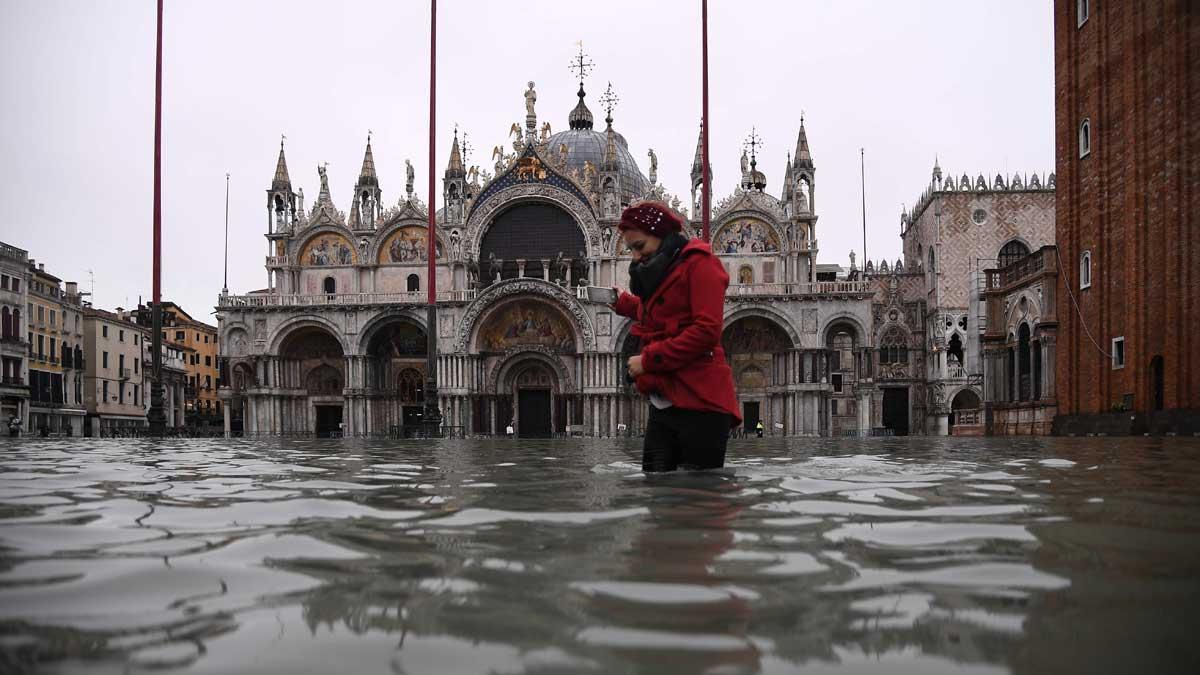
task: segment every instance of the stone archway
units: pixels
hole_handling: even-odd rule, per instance
[[[493,409],[492,417],[496,422],[496,432],[503,434],[510,422],[519,438],[545,438],[564,432],[574,413],[572,402],[575,398],[575,388],[571,380],[570,373],[557,354],[544,349],[514,350],[501,358],[489,377],[487,389]]]
[[[584,352],[596,349],[596,337],[591,321],[574,296],[554,284],[526,279],[502,281],[481,293],[468,307],[460,321],[455,349],[461,352],[505,351],[515,346],[534,344],[549,347],[561,352]],[[538,318],[546,318],[530,333],[530,325],[518,324],[516,334],[508,335],[507,329],[497,335],[491,331],[498,317],[519,307],[522,302],[529,306],[524,309],[533,309]],[[572,345],[567,344],[566,336],[556,317],[560,317],[571,334]]]
[[[427,363],[428,336],[423,326],[412,318],[398,314],[384,316],[369,325],[363,336],[364,365],[364,384],[370,428],[375,431],[387,431],[393,435],[407,436],[409,431],[421,428],[424,411],[424,398]]]
[[[748,315],[727,323],[722,335],[722,346],[733,373],[735,387],[743,419],[743,429],[754,430],[760,421],[767,427],[776,421],[776,409],[781,413],[777,416],[782,418],[782,408],[773,388],[787,383],[774,381],[774,374],[780,371],[775,366],[780,355],[792,349],[793,343],[784,326],[772,319],[764,316]]]
[[[342,436],[344,427],[345,391],[348,381],[346,355],[341,342],[335,335],[324,328],[312,325],[303,325],[281,336],[276,367],[277,382],[260,382],[260,386],[290,390],[290,396],[280,402],[279,420],[267,427],[273,426],[284,432],[310,432],[320,437]]]

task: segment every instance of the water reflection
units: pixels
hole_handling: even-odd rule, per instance
[[[1200,660],[1190,626],[1200,591],[1200,444],[1193,440],[980,440],[744,441],[723,471],[643,477],[636,446],[589,441],[521,442],[137,441],[77,440],[0,445],[0,671],[252,673],[341,672],[606,672],[671,673],[872,672],[1189,672]]]

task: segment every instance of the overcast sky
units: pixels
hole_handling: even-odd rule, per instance
[[[758,156],[770,192],[778,196],[787,152],[794,148],[802,110],[816,167],[819,262],[846,263],[851,248],[862,254],[859,147],[866,149],[868,252],[872,259],[900,257],[898,222],[902,204],[912,204],[928,182],[935,155],[946,173],[1048,172],[1053,169],[1053,71],[1051,3],[1041,0],[1007,2],[896,0],[711,0],[709,36],[714,202],[737,185],[742,144],[753,125],[765,143]],[[236,293],[265,287],[265,200],[283,133],[292,180],[312,203],[318,190],[317,163],[327,162],[334,203],[347,212],[369,128],[385,201],[393,205],[404,192],[404,159],[416,168],[418,195],[427,200],[429,2],[425,1],[166,0],[164,63],[163,217],[164,295],[209,322],[222,283],[225,173],[232,173],[229,222],[229,288]],[[0,194],[6,207],[0,239],[26,249],[56,275],[88,288],[91,269],[98,307],[129,306],[150,295],[155,3],[151,0],[0,0],[0,67],[5,105],[0,110]],[[470,162],[490,167],[490,151],[524,115],[525,82],[536,81],[538,119],[564,130],[578,87],[568,67],[579,39],[596,65],[587,86],[590,107],[601,125],[599,97],[609,80],[620,98],[614,119],[646,173],[648,147],[658,154],[660,182],[686,202],[701,105],[699,0],[607,0],[603,2],[443,0],[439,7],[437,194],[455,122],[477,148]]]

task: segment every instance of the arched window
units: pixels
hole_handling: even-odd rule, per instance
[[[332,294],[336,293],[336,280],[331,276],[325,278],[323,282],[323,286],[324,292],[328,294]]]
[[[1004,245],[1000,250],[998,256],[998,260],[1000,268],[1005,268],[1030,254],[1028,247],[1023,243],[1017,240],[1013,240]]]
[[[1031,376],[1032,365],[1031,360],[1030,329],[1028,323],[1022,323],[1018,333],[1017,357],[1018,385],[1018,399],[1022,401],[1031,400]]]
[[[11,314],[9,308],[6,306],[0,310],[0,315],[2,315],[2,332],[0,332],[0,336],[5,339],[10,338],[13,334],[11,319]]]
[[[1042,373],[1041,350],[1041,345],[1040,341],[1036,340],[1031,342],[1031,358],[1032,364],[1031,368],[1032,382],[1032,399],[1036,401],[1041,399],[1041,379]]]
[[[1092,273],[1091,254],[1089,250],[1084,250],[1080,257],[1080,268],[1079,272],[1080,284],[1080,289],[1084,289],[1089,288],[1092,282]]]
[[[749,266],[743,266],[739,269],[738,278],[738,284],[754,284],[754,278],[753,269]]]
[[[1082,121],[1079,130],[1079,157],[1082,158],[1090,154],[1091,150],[1091,130],[1090,119],[1086,118]]]
[[[420,280],[418,274],[411,274],[407,276],[407,292],[415,292],[420,290]]]
[[[404,368],[398,375],[397,386],[400,396],[400,400],[402,404],[417,404],[423,402],[423,376],[418,370],[411,368]]]
[[[947,358],[950,372],[949,377],[965,377],[965,360],[961,336],[956,331],[947,343]]]
[[[931,247],[928,252],[928,262],[927,266],[929,274],[933,274],[936,272],[935,261],[935,256],[934,249]]]
[[[899,327],[893,326],[882,337],[879,350],[881,364],[904,364],[908,362],[907,343],[904,332]]]

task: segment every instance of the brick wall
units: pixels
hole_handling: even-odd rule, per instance
[[[1060,321],[1057,364],[1060,415],[1101,414],[1131,398],[1134,410],[1147,411],[1155,405],[1151,359],[1163,358],[1163,402],[1166,409],[1200,409],[1200,257],[1200,234],[1196,227],[1200,125],[1196,108],[1200,101],[1200,4],[1194,0],[1155,0],[1091,2],[1088,19],[1080,25],[1076,0],[1055,0],[1057,241],[1065,273],[1060,275],[1057,303]],[[1093,254],[1091,287],[1080,289],[1079,258],[1085,249]],[[1109,355],[1112,337],[1125,337],[1125,367],[1114,369]],[[1091,124],[1091,152],[1080,158],[1079,124],[1086,118]]]

